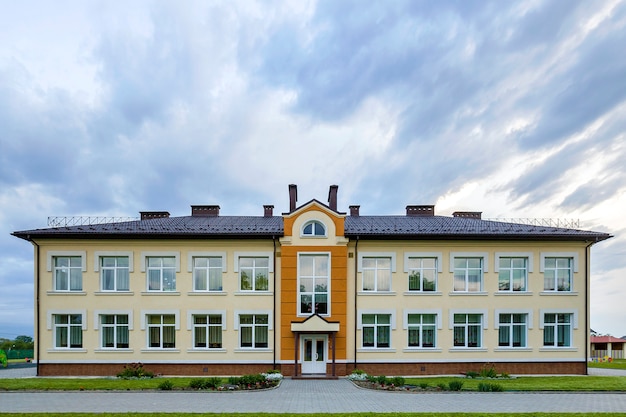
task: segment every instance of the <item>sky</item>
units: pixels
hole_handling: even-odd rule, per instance
[[[436,204],[436,214],[449,215],[456,210],[481,211],[483,218],[529,218],[578,219],[581,229],[610,233],[614,237],[592,247],[591,328],[597,332],[621,337],[626,334],[626,135],[626,2],[617,0],[423,1],[418,0],[238,1],[24,1],[2,1],[0,48],[0,339],[33,334],[33,246],[9,233],[47,226],[48,216],[138,216],[139,211],[169,211],[172,216],[190,215],[190,205],[219,204],[223,215],[263,215],[263,204],[274,204],[276,214],[289,211],[288,184],[298,184],[299,204],[315,198],[325,203],[331,183],[339,186],[338,209],[360,204],[362,215],[403,214],[407,204]]]

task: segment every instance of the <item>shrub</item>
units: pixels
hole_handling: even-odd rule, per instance
[[[117,375],[118,378],[127,379],[134,379],[132,378],[141,379],[154,378],[154,373],[151,372],[144,369],[142,363],[134,363],[125,365],[123,370],[119,373]]]
[[[497,378],[497,373],[494,365],[488,366],[486,363],[482,368],[479,374],[480,378]]]
[[[205,380],[205,387],[208,389],[217,389],[221,386],[222,382],[222,378],[220,377],[210,377]]]
[[[502,378],[508,379],[512,378],[509,376],[511,375],[505,372],[501,373],[500,376]]]
[[[257,384],[257,383],[261,384],[265,382],[265,378],[263,375],[259,374],[252,374],[248,375],[245,375],[241,376],[239,381],[239,385],[246,386],[253,386]]]
[[[479,376],[479,373],[474,371],[467,371],[466,373],[466,377],[469,378],[475,378]]]
[[[368,375],[367,378],[368,381],[372,383],[376,383],[377,382],[377,378],[376,376]]]
[[[168,391],[173,389],[173,383],[169,380],[164,380],[158,385],[158,389],[161,390],[168,390]]]
[[[357,381],[363,381],[368,380],[369,377],[368,374],[363,371],[358,370],[354,370],[347,378],[350,380]]]
[[[192,389],[199,390],[208,388],[206,380],[202,378],[198,378],[196,379],[192,379],[189,383],[189,387]]]
[[[443,382],[441,382],[437,384],[437,386],[440,390],[445,391],[447,390],[447,385]]]
[[[401,376],[396,376],[391,379],[391,383],[395,386],[397,386],[397,387],[405,385],[405,378]]]
[[[429,385],[427,382],[421,382],[419,385],[421,389],[427,389]]]
[[[478,391],[483,392],[501,392],[503,391],[503,387],[501,385],[493,383],[486,383],[482,382],[478,384]]]
[[[450,391],[459,391],[461,390],[463,385],[463,381],[459,380],[452,380],[454,381],[450,381],[448,385]]]
[[[240,377],[234,376],[230,376],[228,379],[228,384],[233,385],[239,385],[241,384],[240,379]]]
[[[275,381],[279,381],[283,379],[283,377],[282,373],[279,372],[281,371],[276,371],[274,372],[270,372],[262,374],[265,378],[266,381],[275,382]]]
[[[387,377],[383,375],[381,375],[376,377],[376,382],[381,385],[385,385],[389,383],[389,381]]]

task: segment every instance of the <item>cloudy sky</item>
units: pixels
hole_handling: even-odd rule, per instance
[[[0,338],[33,333],[33,248],[10,232],[47,226],[47,216],[81,215],[136,216],[140,210],[167,210],[174,216],[189,214],[191,204],[219,204],[223,215],[262,215],[262,204],[275,204],[275,214],[288,210],[288,183],[298,183],[299,201],[326,200],[329,184],[339,184],[339,210],[358,203],[362,214],[403,214],[406,204],[436,204],[437,214],[449,215],[456,210],[483,211],[483,217],[579,219],[582,229],[609,232],[616,237],[592,247],[592,329],[617,336],[626,335],[626,217],[626,2],[609,0],[447,1],[301,1],[43,1],[21,1],[2,4],[0,46]]]

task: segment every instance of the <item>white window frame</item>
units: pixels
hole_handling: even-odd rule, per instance
[[[223,333],[226,329],[226,310],[187,310],[187,330],[191,331],[192,339],[192,350],[202,350],[219,351],[224,350],[224,340],[222,336],[222,346],[218,348],[209,346],[203,347],[196,347],[195,328],[200,327],[206,328],[207,332],[207,342],[208,340],[210,327],[217,327],[217,325],[213,325],[209,323],[201,325],[196,325],[194,321],[195,316],[221,316],[221,322],[219,326]]]
[[[407,309],[403,311],[403,329],[406,330],[407,338],[407,349],[414,350],[431,350],[439,348],[439,331],[442,330],[442,309]],[[409,315],[435,315],[435,320],[434,327],[435,325],[434,347],[412,346],[409,345],[409,328],[415,325],[413,324],[409,324]],[[419,325],[420,329],[420,345],[423,345],[423,333],[422,333],[424,324],[423,323]]]
[[[175,309],[169,309],[165,310],[141,310],[140,326],[141,330],[146,332],[146,350],[151,351],[177,351],[177,334],[180,329],[180,311]],[[151,347],[150,342],[149,326],[147,318],[148,316],[152,316],[154,315],[158,315],[162,316],[167,315],[174,315],[175,319],[174,327],[175,333],[175,348]],[[163,343],[162,331],[163,329],[163,323],[161,323],[161,346]]]
[[[240,316],[245,315],[249,315],[256,316],[263,315],[267,316],[268,320],[267,329],[268,327],[268,347],[261,347],[257,348],[253,346],[251,347],[245,347],[241,346],[241,334],[238,334],[237,341],[237,349],[241,351],[267,351],[272,349],[271,341],[272,342],[270,333],[273,329],[273,314],[272,310],[234,310],[234,330],[239,332],[241,327],[240,322]],[[255,341],[255,324],[253,323],[252,327],[253,329],[252,340]],[[246,325],[243,327],[251,327]]]
[[[533,252],[496,252],[494,258],[494,271],[498,276],[498,292],[503,293],[524,293],[529,292],[529,274],[533,272]],[[525,259],[525,265],[526,263],[524,282],[525,286],[525,290],[514,290],[512,284],[512,278],[513,277],[509,276],[509,280],[510,290],[501,290],[499,287],[499,283],[500,261],[501,258],[521,258]],[[510,272],[513,269],[509,269]]]
[[[489,255],[487,252],[450,252],[450,271],[452,274],[453,283],[452,284],[453,293],[472,294],[484,294],[484,285],[485,275],[488,271]],[[476,259],[481,259],[480,283],[480,287],[478,291],[470,291],[469,288],[468,273],[469,271],[466,267],[465,282],[465,290],[455,290],[454,283],[455,261],[457,258]]]
[[[325,223],[318,219],[312,219],[303,223],[303,224],[300,230],[300,236],[304,238],[324,238],[328,237],[328,229]],[[323,234],[314,234],[316,226],[320,226],[323,230]],[[305,228],[310,225],[312,225],[312,233],[309,234],[305,233]]]
[[[238,281],[237,286],[239,293],[270,293],[273,291],[272,280],[270,277],[274,272],[274,267],[273,252],[263,251],[258,252],[254,251],[252,252],[234,252],[234,270],[237,274],[237,279]],[[255,277],[252,277],[252,290],[245,290],[241,289],[240,259],[241,258],[267,258],[268,262],[268,290],[255,290],[256,282]]]
[[[140,264],[141,272],[146,274],[146,291],[149,293],[176,293],[177,291],[176,287],[172,290],[163,290],[163,277],[161,273],[161,284],[160,290],[149,290],[149,277],[147,263],[149,258],[175,258],[175,275],[174,280],[176,281],[178,277],[177,276],[180,272],[180,252],[176,251],[144,251],[140,253]]]
[[[461,324],[454,324],[454,317],[456,314],[469,315],[481,315],[480,346],[472,347],[467,346],[469,341],[468,332],[468,326],[473,325],[466,322],[464,325],[465,329],[465,346],[455,346],[453,339],[452,349],[457,350],[478,350],[485,349],[485,332],[488,328],[488,311],[485,309],[455,309],[449,311],[449,328],[452,332],[452,336],[454,340],[454,328]]]
[[[192,251],[187,253],[187,272],[191,272],[192,284],[192,292],[223,292],[223,275],[221,278],[221,289],[217,290],[211,290],[209,284],[209,276],[207,271],[207,290],[200,290],[196,289],[195,268],[195,258],[221,258],[221,270],[222,274],[227,273],[227,256],[226,252],[204,252]],[[210,265],[205,269],[213,269]],[[213,268],[217,270],[217,267]]]
[[[368,309],[366,310],[359,310],[357,318],[357,329],[361,331],[360,344],[361,349],[368,351],[378,351],[382,350],[387,351],[393,349],[393,331],[396,330],[396,311],[389,309],[377,310]],[[364,334],[363,329],[364,325],[362,320],[364,315],[386,315],[390,316],[390,322],[389,343],[389,347],[363,346],[363,342]],[[377,341],[377,334],[375,330],[374,340]]]
[[[46,328],[52,332],[52,350],[85,351],[84,342],[84,331],[87,330],[87,311],[80,309],[70,309],[66,310],[61,309],[57,310],[48,310],[46,314]],[[56,347],[56,343],[57,331],[56,333],[57,326],[55,322],[55,315],[65,315],[69,316],[74,315],[81,315],[81,347],[71,348],[73,347]],[[68,324],[68,329],[72,325]],[[68,332],[68,342],[70,335]]]
[[[113,350],[117,351],[124,350],[130,350],[130,343],[131,333],[133,329],[133,314],[132,310],[94,310],[94,330],[99,331],[100,334],[99,339],[99,349],[106,350]],[[117,316],[115,319],[115,323],[112,325],[106,325],[101,322],[103,316],[109,316],[111,315],[115,316],[126,315],[128,318],[128,322],[125,327],[128,327],[128,342],[129,346],[125,348],[111,347],[104,347],[104,333],[102,329],[106,327],[114,327],[114,338],[117,343],[118,337],[118,328],[121,324],[117,324]]]
[[[307,312],[303,312],[301,308],[301,299],[302,295],[311,295],[314,301],[317,294],[324,294],[321,292],[315,292],[315,278],[313,278],[313,282],[314,288],[312,292],[301,293],[301,264],[300,262],[302,257],[311,256],[325,256],[328,261],[328,267],[326,279],[327,287],[326,293],[327,303],[327,313],[321,313],[318,315],[326,317],[331,315],[331,276],[332,264],[331,266],[332,258],[330,252],[299,252],[297,257],[298,261],[297,268],[297,305],[298,313],[297,315],[302,317],[309,316],[316,313],[315,311]]]
[[[578,272],[579,268],[578,252],[540,252],[540,272],[544,274],[544,282],[542,285],[542,292],[547,293],[570,293],[574,292],[574,274]],[[546,258],[568,258],[571,260],[570,271],[570,286],[569,290],[558,290],[558,276],[555,275],[554,290],[545,290],[545,272],[546,268],[545,265]]]
[[[511,349],[528,349],[529,338],[528,340],[529,331],[534,327],[532,326],[533,320],[533,311],[525,309],[496,309],[494,312],[494,329],[498,331],[498,350]],[[500,316],[504,314],[507,315],[525,315],[526,319],[524,331],[525,331],[524,339],[526,345],[517,347],[512,345],[513,329],[517,323],[500,323]],[[499,331],[500,327],[509,327],[509,346],[500,346]]]
[[[130,274],[134,272],[134,256],[132,251],[94,251],[94,272],[99,272],[100,287],[100,291],[109,293],[112,292],[130,292],[130,283],[131,279]],[[126,257],[128,258],[129,286],[129,290],[117,290],[118,282],[117,270],[119,267],[115,266],[115,289],[109,290],[104,289],[103,270],[104,269],[101,265],[101,258],[108,258],[110,257],[115,258]]]
[[[420,279],[420,290],[411,290],[409,285],[407,285],[408,291],[411,293],[422,293],[431,294],[439,292],[439,275],[442,271],[442,252],[405,252],[403,266],[404,264],[404,271],[407,275],[407,280],[409,280],[410,270],[409,263],[411,259],[435,259],[435,289],[432,291],[424,291],[423,280],[422,276]]]
[[[46,267],[48,272],[52,272],[52,288],[54,292],[75,293],[79,293],[83,292],[84,285],[84,274],[87,270],[87,255],[86,251],[47,251],[46,258]],[[70,286],[71,284],[71,278],[68,274],[68,290],[62,290],[56,288],[56,272],[55,259],[64,257],[81,257],[81,288],[79,289],[72,290]]]
[[[558,322],[553,324],[551,323],[545,324],[545,318],[546,314],[566,314],[570,315],[570,338],[568,346],[544,345],[543,341],[545,336],[546,335],[542,334],[542,349],[570,349],[575,348],[574,343],[574,330],[578,330],[578,310],[568,309],[540,309],[540,329],[545,332],[545,327],[555,327],[554,332],[555,344],[558,339]]]
[[[360,291],[361,294],[381,293],[393,293],[393,276],[396,271],[396,252],[360,252],[358,256],[357,272],[361,272],[361,278],[360,282],[361,286]],[[378,277],[376,276],[374,280],[374,289],[364,289],[364,283],[363,270],[364,272],[363,262],[364,258],[373,259],[390,259],[390,269],[389,290],[378,290]]]

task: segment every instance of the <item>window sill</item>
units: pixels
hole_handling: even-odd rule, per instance
[[[99,291],[94,293],[94,295],[99,296],[133,296],[135,292],[129,291]]]
[[[532,352],[534,348],[530,347],[499,347],[494,349],[494,352]]]
[[[539,295],[544,296],[577,296],[579,292],[569,291],[543,291],[539,293]]]
[[[57,349],[48,349],[47,352],[50,353],[87,353],[87,349],[83,348],[67,348],[63,349],[59,348]]]
[[[467,347],[453,347],[455,348],[451,348],[447,351],[452,352],[488,352],[488,349],[485,347],[480,347],[476,348],[472,347],[471,348]]]
[[[573,347],[543,347],[538,350],[541,352],[577,352],[579,348]]]
[[[449,293],[449,296],[487,296],[489,292],[483,291],[454,291]]]
[[[192,292],[188,292],[187,295],[190,296],[226,296],[228,293],[224,291],[194,291]]]
[[[408,353],[441,353],[443,349],[439,348],[419,348],[415,347],[417,348],[407,348],[403,349],[403,352]]]
[[[143,296],[153,296],[151,295],[160,296],[180,296],[181,293],[177,291],[145,291],[141,292],[142,297]]]
[[[362,348],[358,349],[359,354],[360,353],[378,353],[376,352],[385,353],[395,353],[397,349],[391,348],[377,348],[373,347],[371,348]]]
[[[88,292],[82,291],[47,291],[46,295],[53,296],[65,296],[69,295],[74,296],[86,296]]]
[[[357,295],[362,296],[366,296],[370,295],[375,296],[395,296],[397,292],[393,291],[359,291]]]
[[[151,348],[149,349],[143,349],[139,352],[144,353],[180,353],[180,349],[174,348]]]
[[[403,294],[407,296],[441,296],[443,292],[437,291],[405,291]]]
[[[133,349],[127,348],[120,348],[118,349],[111,348],[107,349],[97,349],[93,351],[96,353],[133,353],[134,351]]]
[[[273,352],[273,350],[269,348],[238,348],[233,351],[236,353],[255,353],[264,352],[269,353]]]
[[[188,353],[227,353],[227,350],[223,348],[194,348],[192,349],[188,349],[187,352]]]
[[[532,296],[533,294],[532,292],[528,291],[499,291],[494,293],[494,295],[499,296]]]
[[[272,296],[274,292],[266,291],[238,291],[233,294],[236,296]]]

